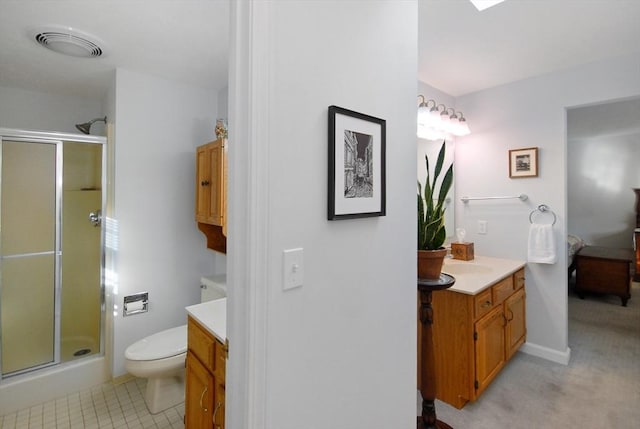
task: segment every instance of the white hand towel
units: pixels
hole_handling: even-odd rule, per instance
[[[531,224],[529,232],[528,247],[528,262],[534,263],[555,264],[557,260],[557,256],[556,247],[553,229],[551,224]]]

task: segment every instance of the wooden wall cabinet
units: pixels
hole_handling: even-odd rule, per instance
[[[434,312],[433,333],[437,398],[461,409],[467,402],[477,399],[524,342],[526,338],[526,326],[524,276],[524,268],[499,281],[476,295],[469,295],[449,290],[437,291],[432,294]]]
[[[227,353],[227,347],[212,335],[192,318],[188,317],[188,349],[186,363],[185,421],[185,429],[225,429],[225,376]]]
[[[226,197],[227,182],[226,139],[218,139],[212,142],[199,146],[196,150],[196,183],[195,218],[199,228],[207,238],[207,247],[226,254],[226,228],[227,224],[226,207],[227,195]]]

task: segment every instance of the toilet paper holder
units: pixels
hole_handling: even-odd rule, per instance
[[[148,292],[143,292],[132,295],[125,296],[123,306],[123,317],[129,316],[135,314],[143,313],[148,311]]]

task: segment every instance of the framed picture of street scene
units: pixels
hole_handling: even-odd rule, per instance
[[[509,178],[532,177],[538,177],[538,147],[532,147],[530,148],[526,148],[509,150]]]
[[[385,160],[386,124],[385,120],[336,106],[330,106],[328,113],[328,220],[334,220],[381,216],[385,215],[386,205]]]

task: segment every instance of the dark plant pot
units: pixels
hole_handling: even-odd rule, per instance
[[[447,254],[445,247],[435,250],[418,250],[418,278],[421,279],[435,280],[439,279],[442,269],[444,258]]]

